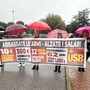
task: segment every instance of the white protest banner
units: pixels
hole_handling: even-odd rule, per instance
[[[23,38],[21,39],[6,39],[0,40],[0,58],[1,62],[12,62],[23,61],[32,63],[35,62],[49,64],[58,64],[62,65],[79,66],[84,66],[85,68],[86,64],[86,39],[84,38],[70,38],[66,39],[52,38]]]

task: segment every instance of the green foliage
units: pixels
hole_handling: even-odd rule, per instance
[[[89,15],[90,11],[88,9],[84,9],[84,10],[78,12],[78,14],[74,16],[72,21],[71,22],[71,23],[66,26],[66,30],[71,33],[75,33],[75,29],[76,30],[80,27],[87,26],[85,25],[90,25],[89,20],[90,22]]]
[[[22,21],[17,21],[16,24],[19,24],[24,25],[24,22]]]
[[[0,22],[0,26],[3,26],[5,29],[7,26],[7,24],[3,22]]]
[[[68,33],[74,33],[78,26],[77,27],[78,24],[74,21],[72,22],[66,26],[66,29]]]
[[[65,29],[65,25],[64,20],[62,20],[61,16],[52,14],[48,14],[46,18],[44,19],[39,20],[45,22],[53,29],[51,30],[53,30],[57,28],[60,29]]]
[[[39,31],[41,35],[42,34],[46,34],[50,31],[46,30],[42,30],[44,31]]]
[[[8,22],[7,25],[7,27],[15,23],[12,22]]]
[[[90,18],[89,20],[89,15],[90,11],[87,9],[83,9],[85,10],[79,11],[77,15],[73,17],[77,23],[78,25],[78,27],[82,27],[86,25],[89,25],[90,23],[89,22]]]

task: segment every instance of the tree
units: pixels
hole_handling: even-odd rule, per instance
[[[78,24],[74,21],[72,22],[66,26],[66,29],[68,33],[74,33],[78,26],[77,27]]]
[[[39,20],[45,22],[53,29],[57,29],[55,28],[61,29],[65,29],[65,25],[64,20],[62,20],[61,16],[52,14],[48,14],[46,18],[44,19]]]
[[[76,23],[77,21],[78,27],[82,27],[86,25],[89,25],[90,23],[89,22],[90,18],[89,20],[89,15],[90,11],[88,9],[84,9],[84,10],[77,12],[79,13],[75,16],[74,16]]]
[[[75,33],[75,30],[79,28],[80,27],[87,26],[85,25],[90,25],[90,21],[89,23],[90,20],[89,17],[89,13],[90,13],[89,9],[85,9],[83,10],[78,12],[78,14],[74,16],[72,21],[71,22],[71,23],[66,26],[66,30],[71,33]]]
[[[3,22],[0,22],[0,25],[4,27],[5,29],[7,26],[7,24]]]
[[[12,22],[8,22],[7,25],[7,27],[15,23]]]
[[[19,24],[24,25],[24,22],[22,21],[17,21],[16,24]]]

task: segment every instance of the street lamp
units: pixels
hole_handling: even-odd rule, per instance
[[[13,17],[13,24],[14,22],[14,11],[12,11],[13,15],[12,19]]]

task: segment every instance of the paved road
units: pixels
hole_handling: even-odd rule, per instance
[[[54,68],[54,66],[50,65],[40,65],[40,67],[39,71],[34,71],[30,68],[32,68],[32,64],[26,64],[25,68],[21,68],[21,69],[18,68],[18,64],[16,63],[6,63],[3,71],[2,69],[0,72],[0,90],[66,90],[65,74],[65,71],[63,66],[62,68],[62,72],[60,73],[55,73],[53,72]]]
[[[90,90],[90,63],[86,62],[86,65],[85,72],[81,73],[82,72],[78,72],[78,68],[73,67],[69,68],[71,67],[68,67],[68,71],[69,79],[71,80],[69,80],[71,88],[68,89],[71,90],[69,89],[74,90]]]

